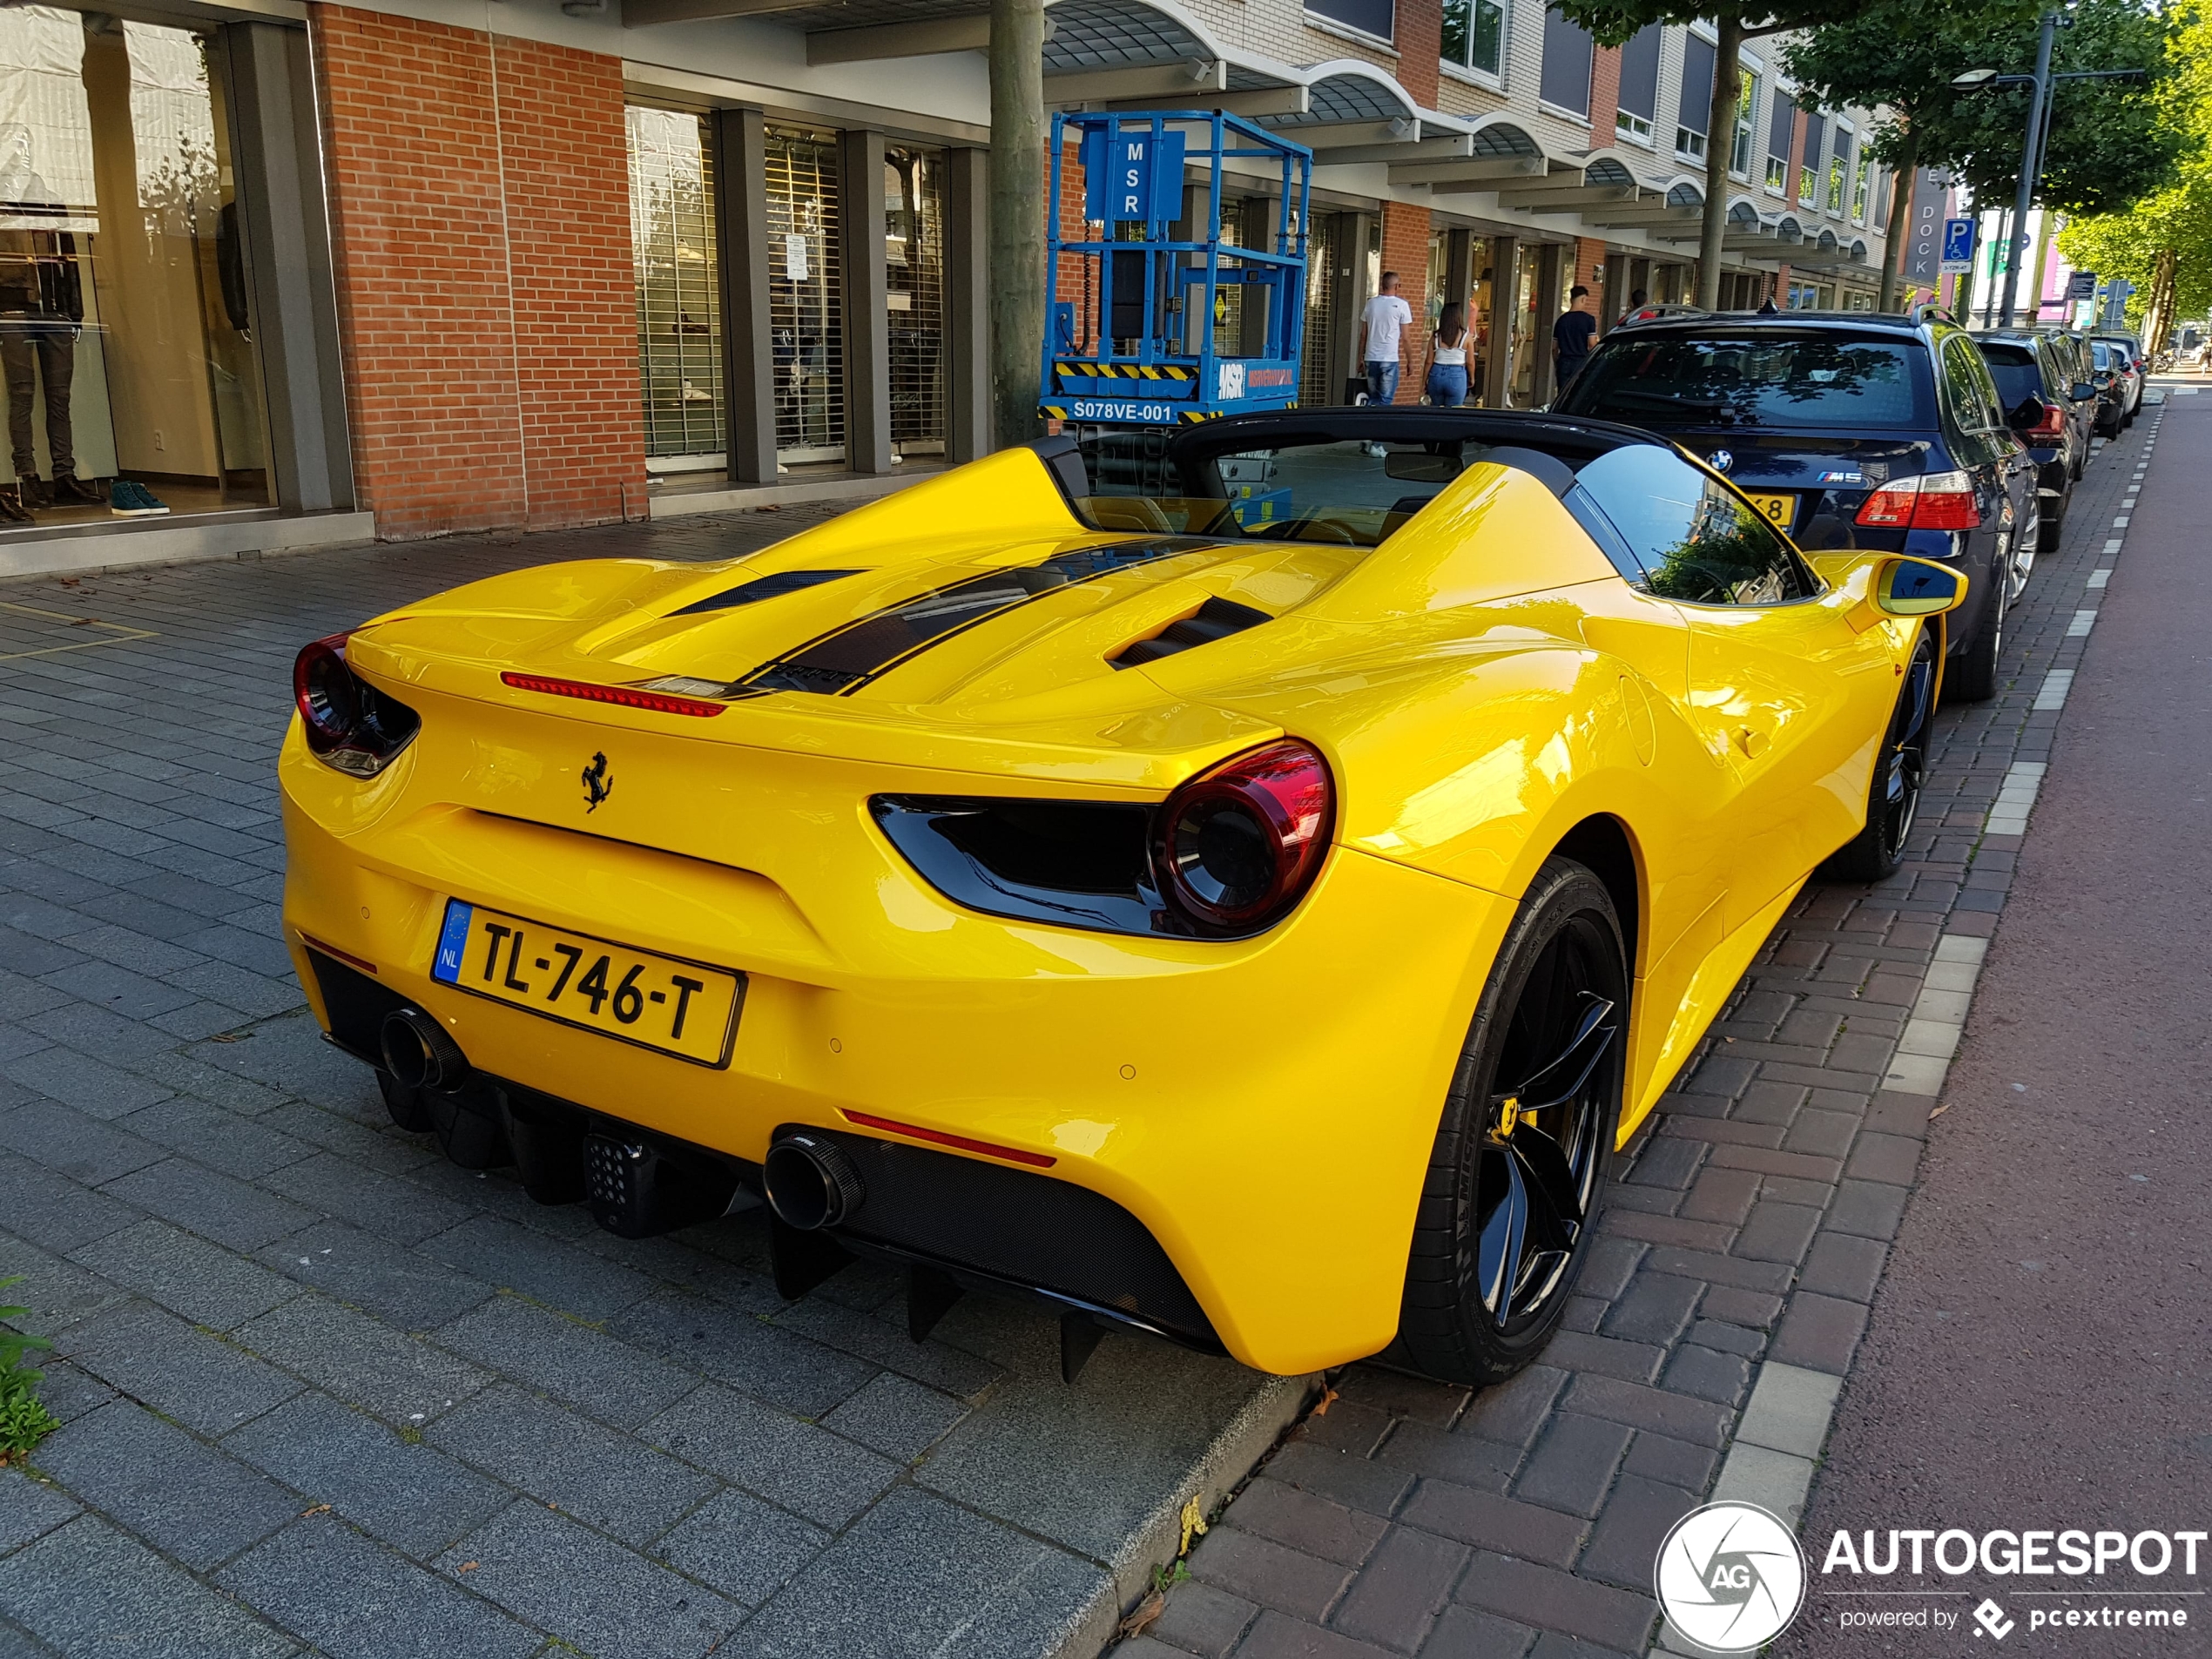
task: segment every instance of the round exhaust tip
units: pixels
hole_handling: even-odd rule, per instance
[[[406,1006],[387,1015],[380,1029],[381,1048],[387,1069],[403,1088],[442,1090],[456,1087],[471,1069],[462,1050],[439,1022],[417,1008]]]
[[[866,1196],[860,1173],[843,1150],[826,1138],[800,1132],[784,1135],[770,1148],[762,1167],[767,1203],[779,1219],[799,1231],[813,1231],[838,1225],[859,1210]]]

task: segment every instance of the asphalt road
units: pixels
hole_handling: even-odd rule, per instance
[[[1823,1592],[1854,1581],[1821,1570],[1836,1529],[1928,1528],[2165,1531],[2212,1527],[2212,1263],[2205,1174],[2212,1163],[2212,1043],[2203,1003],[2212,967],[2212,596],[2203,525],[2212,497],[2212,395],[2173,397],[2141,497],[2108,590],[2085,590],[2080,604],[2099,609],[1922,1171],[1840,1410],[1803,1534],[1816,1592],[1788,1651],[1816,1656],[2020,1651],[2140,1658],[2212,1652],[2212,1544],[2202,1547],[2198,1577],[2141,1578],[2120,1567],[2099,1577],[1907,1575],[1855,1581],[1866,1588],[1948,1593],[1841,1599]],[[2188,1630],[2034,1629],[2034,1612],[2185,1608]],[[1842,1609],[1925,1608],[1959,1617],[1956,1629],[1843,1629]],[[1992,1597],[2013,1628],[1986,1640],[1972,1611]],[[2085,523],[2069,534],[2117,534]]]

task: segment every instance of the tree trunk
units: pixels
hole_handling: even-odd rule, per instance
[[[1897,166],[1885,242],[1885,260],[1877,309],[1886,314],[1899,309],[1904,267],[1908,258],[1920,137],[1907,116],[1905,125],[1904,148]]]
[[[992,134],[988,170],[991,380],[995,446],[1023,442],[1037,435],[1044,327],[1044,250],[1047,211],[1042,53],[1045,33],[1042,0],[992,0],[988,57]]]
[[[2143,346],[2147,356],[2155,355],[2163,347],[2173,320],[2177,258],[2177,250],[2168,247],[2161,250],[2154,264],[2152,279],[2143,315]]]
[[[1721,284],[1723,248],[1727,223],[1729,164],[1734,144],[1741,78],[1740,59],[1745,26],[1740,15],[1724,12],[1717,20],[1717,43],[1709,121],[1705,195],[1703,211],[1696,304],[1708,312],[1718,308]]]

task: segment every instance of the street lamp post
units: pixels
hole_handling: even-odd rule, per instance
[[[2041,18],[2022,165],[2016,191],[1999,327],[2009,328],[2013,325],[2020,272],[2025,248],[2033,245],[2027,231],[2027,219],[2040,168],[2040,139],[2044,112],[2050,93],[2050,65],[2059,14],[2055,9],[2045,11]]]
[[[1976,92],[2022,85],[2033,87],[2020,170],[2006,246],[2006,266],[1999,327],[2009,327],[2013,323],[2023,252],[2033,246],[2027,219],[2040,178],[2056,83],[2091,79],[2146,80],[2149,71],[2139,69],[2051,72],[2050,64],[2056,29],[2072,23],[2055,8],[2042,14],[2034,74],[2002,74],[1989,69],[1968,70],[1953,78],[1951,86],[1959,92]]]

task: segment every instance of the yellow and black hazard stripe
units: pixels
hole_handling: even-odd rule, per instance
[[[1187,368],[1171,365],[1150,365],[1057,361],[1055,366],[1061,374],[1073,375],[1089,375],[1103,379],[1123,378],[1132,380],[1163,381],[1188,382],[1196,379],[1194,372]]]

